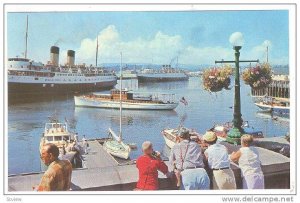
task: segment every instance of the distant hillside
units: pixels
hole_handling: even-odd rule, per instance
[[[214,64],[209,65],[207,64],[194,65],[178,64],[178,66],[172,66],[174,67],[185,70],[190,71],[196,71],[203,70],[207,68],[215,66]],[[129,69],[134,69],[138,70],[140,69],[147,68],[160,69],[162,65],[152,64],[123,64],[124,70]],[[289,66],[287,65],[273,65],[272,68],[275,74],[289,74]],[[119,65],[121,64],[115,63],[110,63],[108,64],[102,64],[103,67],[109,68],[118,72],[119,70]],[[249,66],[241,66],[241,70],[247,67]]]

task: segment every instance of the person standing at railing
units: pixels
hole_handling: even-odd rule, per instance
[[[214,131],[208,131],[204,134],[203,138],[204,142],[208,144],[208,147],[204,153],[206,159],[208,164],[209,169],[212,170],[212,181],[213,189],[236,189],[236,183],[233,171],[230,167],[230,162],[228,153],[227,148],[223,145],[217,143],[217,137]]]
[[[70,190],[71,183],[72,169],[72,164],[67,160],[59,160],[58,155],[59,157],[59,150],[57,146],[51,143],[50,143],[43,145],[40,156],[44,164],[48,166],[47,170],[44,174],[39,185],[35,188],[35,187],[32,189],[39,191],[66,191]]]
[[[136,166],[138,169],[139,173],[139,177],[135,191],[136,190],[157,190],[159,186],[158,183],[158,171],[160,171],[166,175],[167,173],[168,175],[168,166],[162,160],[159,152],[153,150],[153,147],[151,142],[149,141],[145,141],[142,145],[142,149],[144,154],[138,158],[136,162]]]
[[[179,137],[179,143],[175,144],[171,151],[169,160],[171,165],[174,166],[174,172],[176,176],[177,180],[177,187],[180,187],[181,190],[205,190],[210,188],[210,180],[208,174],[204,168],[203,157],[201,148],[198,143],[190,139],[190,134],[188,130],[184,128],[181,128],[178,133]]]
[[[264,176],[261,168],[261,164],[258,151],[255,147],[251,146],[253,142],[253,136],[251,135],[246,134],[241,137],[241,144],[242,146],[239,151],[235,152],[232,153],[230,157],[231,160],[238,163],[242,173],[243,189],[264,189]]]

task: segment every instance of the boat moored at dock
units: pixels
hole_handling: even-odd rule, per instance
[[[75,142],[76,146],[71,143],[73,142],[75,137],[74,134],[68,131],[68,124],[66,123],[61,123],[57,121],[59,120],[54,119],[50,122],[45,124],[44,132],[40,141],[40,147],[39,149],[41,154],[42,147],[46,144],[50,143],[56,145],[59,149],[60,154],[59,155],[59,159],[64,160],[69,160],[75,168],[81,168],[82,166],[82,160],[81,155],[83,150],[82,150],[81,146],[77,143]],[[67,150],[70,149],[72,148],[75,150],[69,150],[71,151]]]
[[[255,105],[261,109],[265,111],[271,112],[275,112],[281,114],[289,114],[290,112],[290,108],[289,99],[280,98],[282,99],[270,97],[266,97],[261,101],[255,102]]]
[[[72,140],[70,139],[74,139],[74,135],[68,131],[68,128],[67,123],[60,123],[56,121],[52,121],[54,122],[46,123],[43,135],[40,142],[40,151],[42,147],[42,146],[48,143],[50,143],[54,144],[59,148],[61,148],[66,147],[67,143],[68,143]]]
[[[190,134],[192,139],[196,140],[201,141],[201,137],[202,137],[197,131],[193,129],[189,129],[184,127],[178,127],[178,128],[171,129],[173,128],[167,128],[161,131],[161,133],[164,139],[167,146],[172,149],[176,143],[179,143],[179,134],[182,129],[188,130]]]
[[[103,144],[103,147],[105,151],[114,156],[123,159],[128,159],[130,155],[131,149],[131,147],[127,144],[125,144],[122,140],[122,138],[118,137],[113,130],[109,128],[109,131],[110,139],[106,140]]]
[[[144,93],[132,92],[125,89],[121,91],[122,97],[122,105],[123,109],[149,110],[172,110],[177,107],[179,103],[175,99],[175,94],[171,94],[149,93]],[[75,106],[87,107],[106,108],[111,108],[118,109],[120,106],[120,97],[119,99],[120,90],[116,89],[112,89],[110,94],[92,94],[80,96],[74,96]]]

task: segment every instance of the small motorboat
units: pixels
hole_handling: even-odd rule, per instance
[[[40,141],[40,151],[42,147],[42,146],[48,143],[50,143],[55,144],[58,148],[67,147],[67,144],[70,143],[71,139],[73,139],[73,134],[68,131],[68,127],[67,123],[60,123],[56,120],[54,120],[49,123],[46,123],[43,135]]]
[[[175,144],[179,142],[179,132],[184,128],[184,129],[189,131],[191,135],[191,140],[194,140],[200,144],[203,148],[207,147],[207,144],[203,142],[202,135],[195,130],[193,129],[189,129],[184,127],[179,126],[178,128],[173,128],[175,129],[169,128],[165,129],[161,131],[161,135],[162,134],[164,139],[167,146],[172,149],[173,148]],[[209,131],[213,131],[215,132],[219,142],[226,141],[227,135],[231,128],[233,128],[233,123],[231,122],[227,122],[224,124],[217,124],[212,127]],[[245,133],[250,134],[256,139],[257,138],[262,138],[264,137],[262,131],[256,131],[251,127],[250,127],[248,122],[246,120],[244,123],[243,121],[242,129],[243,127]]]
[[[175,144],[179,142],[179,134],[181,130],[187,130],[189,131],[191,135],[191,139],[198,142],[198,143],[202,143],[202,136],[197,132],[193,129],[189,129],[184,127],[179,126],[178,128],[173,128],[175,129],[169,128],[165,129],[161,131],[161,133],[164,139],[167,146],[172,149],[173,148]]]
[[[290,110],[290,104],[289,99],[276,99],[272,97],[266,97],[261,101],[255,102],[255,105],[261,109],[265,111],[271,112],[275,112],[281,114],[289,114]]]
[[[219,141],[226,141],[227,136],[229,131],[233,128],[233,123],[231,122],[227,122],[224,124],[217,124],[213,126],[210,130],[215,132],[217,136]],[[262,131],[258,131],[254,129],[254,128],[250,126],[248,121],[244,121],[242,125],[242,127],[244,131],[244,133],[252,135],[254,139],[258,138],[262,138],[264,137]]]
[[[72,164],[74,168],[81,168],[82,166],[82,157],[81,159],[82,148],[81,146],[77,144],[73,146],[74,142],[70,143],[74,140],[74,134],[68,131],[68,124],[67,122],[63,123],[60,122],[56,119],[51,119],[50,122],[45,124],[44,132],[41,138],[40,143],[39,149],[41,154],[42,147],[46,144],[51,143],[55,145],[59,148],[60,155],[59,153],[59,159],[64,160],[69,160]],[[74,148],[74,150],[70,151],[66,150],[70,147]]]

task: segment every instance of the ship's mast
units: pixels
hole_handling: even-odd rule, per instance
[[[120,54],[121,61],[120,59],[120,119],[119,117],[120,121],[119,122],[120,126],[119,133],[120,141],[122,141],[122,51]]]
[[[96,63],[95,64],[97,68],[98,56],[98,37],[97,35],[97,39],[96,52]]]
[[[266,60],[268,64],[268,57],[269,59],[268,53],[269,49],[267,45],[266,50]]]
[[[27,51],[28,37],[28,16],[27,14],[26,23],[26,27],[25,42],[25,55],[24,53],[26,59],[27,57]]]

